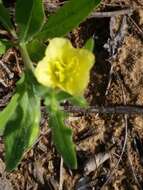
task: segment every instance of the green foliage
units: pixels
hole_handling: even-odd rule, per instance
[[[6,50],[6,48],[5,44],[1,41],[0,42],[0,56],[4,54]]]
[[[6,123],[8,122],[15,111],[18,103],[17,100],[18,100],[19,94],[15,94],[11,99],[9,103],[6,108],[2,111],[0,113],[0,134],[2,135],[5,128]]]
[[[80,97],[78,96],[73,96],[67,93],[68,92],[61,91],[57,93],[56,96],[57,101],[62,102],[66,100],[68,100],[71,104],[82,107],[87,107],[88,105],[88,104],[85,98],[81,96]]]
[[[89,50],[92,51],[93,51],[94,47],[94,39],[93,38],[89,38],[85,44],[84,47]]]
[[[12,25],[10,17],[8,13],[8,11],[3,5],[2,0],[0,0],[0,21],[3,25],[8,31],[13,31],[14,29],[13,30],[13,25]]]
[[[5,127],[4,134],[4,139],[5,149],[6,147],[5,153],[6,167],[7,171],[11,171],[12,170],[16,167],[20,160],[24,152],[25,151],[30,147],[31,147],[37,138],[39,133],[40,127],[39,129],[40,115],[40,99],[39,97],[34,95],[32,91],[32,88],[24,81],[23,83],[19,85],[17,90],[19,95],[18,99],[17,100],[17,104],[15,107],[15,112],[14,110],[10,116],[11,116],[8,120]]]
[[[0,56],[2,56],[6,51],[8,49],[11,47],[13,47],[12,43],[10,41],[3,39],[1,39],[0,42]]]
[[[45,53],[46,45],[42,42],[37,39],[34,39],[34,40],[28,43],[27,45],[27,49],[30,57],[32,61],[37,62],[43,58]]]
[[[12,47],[14,47],[14,44],[10,41],[6,39],[1,39],[1,43],[2,43],[4,47],[5,45],[5,51]]]
[[[72,140],[72,130],[70,128],[66,127],[65,128],[64,119],[65,118],[62,112],[58,111],[51,114],[50,113],[49,123],[49,127],[51,127],[52,131],[52,135],[54,143],[58,151],[62,156],[66,165],[70,168],[73,169],[77,169],[77,162],[76,158],[75,147]]]
[[[72,140],[72,131],[70,128],[66,127],[64,121],[66,117],[66,114],[63,112],[58,110],[57,105],[58,104],[57,100],[52,97],[50,105],[49,104],[49,100],[50,99],[46,100],[47,107],[49,114],[49,126],[52,130],[52,135],[54,143],[58,151],[62,156],[66,165],[70,168],[73,169],[77,169],[77,163],[76,156],[75,147]]]
[[[40,31],[40,30],[43,25],[44,21],[44,10],[42,0],[17,0],[16,5],[16,23],[17,21],[20,32],[19,30],[19,37],[21,42],[24,42],[31,39],[36,33]]]
[[[83,97],[72,97],[68,99],[73,105],[79,106],[84,108],[85,106],[85,109],[88,105],[88,104],[85,98]]]
[[[95,7],[99,4],[101,0],[71,0],[67,2],[66,2],[64,6],[58,10],[55,14],[50,16],[48,19],[48,21],[44,26],[42,30],[38,35],[39,38],[45,40],[49,38],[64,36],[66,34],[74,28],[80,24],[80,22],[84,20],[86,16],[90,15],[89,14],[93,9]]]
[[[57,101],[61,102],[59,101],[62,101],[67,100],[71,98],[73,98],[71,97],[73,96],[68,93],[64,91],[60,91],[56,93],[56,97]]]
[[[72,169],[77,169],[77,164],[75,148],[72,138],[72,130],[65,125],[65,120],[67,116],[60,108],[60,102],[66,100],[75,105],[86,107],[88,102],[82,97],[74,97],[65,92],[44,87],[38,83],[34,75],[34,67],[32,61],[36,62],[43,58],[46,47],[44,43],[49,38],[64,36],[83,21],[87,17],[94,7],[95,7],[99,4],[101,0],[70,0],[54,14],[49,17],[47,22],[44,24],[45,17],[43,5],[43,0],[16,0],[16,31],[14,28],[7,10],[3,5],[1,0],[0,1],[0,23],[4,28],[10,32],[12,37],[10,42],[4,39],[0,40],[0,55],[2,55],[8,47],[14,46],[19,49],[25,66],[24,73],[17,85],[15,92],[8,105],[0,113],[0,134],[4,136],[5,152],[6,169],[10,171],[16,168],[22,157],[23,153],[33,145],[39,134],[40,110],[40,99],[45,100],[45,104],[49,113],[49,127],[51,127],[54,143],[58,151],[63,157],[65,164]],[[85,47],[91,50],[93,47],[93,40],[91,39],[86,43]]]

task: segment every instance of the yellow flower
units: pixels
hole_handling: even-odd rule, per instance
[[[72,95],[78,96],[83,95],[85,89],[89,81],[90,70],[92,67],[95,61],[94,56],[91,52],[85,49],[78,49],[74,48],[69,40],[64,38],[53,38],[49,43],[45,53],[45,57],[39,62],[35,70],[35,75],[38,81],[42,84],[48,87],[54,88],[58,88],[67,92],[71,94]]]

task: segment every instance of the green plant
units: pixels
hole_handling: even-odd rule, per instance
[[[49,112],[49,127],[51,127],[54,143],[57,149],[62,155],[66,165],[73,169],[77,169],[77,164],[75,148],[72,139],[72,132],[70,128],[66,127],[64,121],[67,116],[65,112],[60,110],[60,102],[66,100],[77,105],[85,106],[86,102],[83,97],[83,91],[88,81],[89,71],[93,63],[94,59],[93,55],[87,50],[78,49],[73,48],[69,41],[64,38],[54,38],[64,36],[81,22],[100,2],[100,0],[70,0],[54,14],[49,17],[47,22],[44,10],[42,0],[17,0],[16,3],[15,16],[17,29],[11,22],[11,19],[6,8],[3,5],[2,1],[0,0],[0,21],[3,26],[11,35],[11,44],[19,49],[25,66],[25,68],[20,80],[18,82],[14,94],[6,108],[0,112],[0,133],[4,136],[6,169],[10,171],[14,169],[20,161],[25,150],[29,149],[33,144],[37,138],[39,133],[40,111],[40,100],[43,99],[48,112]],[[64,77],[67,70],[62,69],[65,67],[60,63],[56,62],[60,60],[54,60],[52,66],[48,71],[48,75],[43,75],[42,80],[40,78],[42,74],[40,69],[39,73],[39,67],[44,72],[48,66],[46,64],[49,60],[50,54],[45,55],[45,48],[47,53],[50,46],[46,47],[45,42],[54,37],[50,42],[53,46],[53,40],[59,41],[63,40],[65,44],[69,44],[65,48],[71,48],[68,52],[69,57],[75,56],[75,61],[84,62],[84,59],[88,62],[86,66],[78,66],[77,69],[80,74],[76,79],[80,80],[82,72],[86,74],[86,80],[81,83],[77,81],[77,88],[75,89],[72,82],[68,83],[66,82],[71,76]],[[45,85],[43,76],[44,77],[50,76],[49,72],[53,72],[52,76],[56,78],[49,79],[55,83],[48,83]],[[4,54],[5,46],[1,42],[0,52]],[[33,65],[33,61],[39,62],[36,71]],[[57,77],[61,76],[58,83],[55,73],[59,72]],[[70,64],[68,72],[72,71],[71,64]],[[83,60],[82,61],[83,55],[82,50],[86,55]],[[55,56],[59,50],[55,48]],[[79,88],[81,93],[77,93]],[[75,63],[73,59],[73,68]],[[61,83],[63,79],[65,83]],[[89,47],[89,41],[87,46]],[[66,58],[68,61],[68,56]]]

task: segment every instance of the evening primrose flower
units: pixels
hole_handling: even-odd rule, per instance
[[[79,96],[83,95],[85,88],[86,88],[89,81],[90,70],[92,67],[94,63],[95,59],[93,54],[89,51],[85,49],[78,49],[74,48],[69,40],[64,38],[53,38],[49,43],[45,53],[45,57],[39,62],[35,70],[35,75],[39,83],[43,84],[45,86],[53,88],[58,88],[62,90],[67,92],[72,95]]]

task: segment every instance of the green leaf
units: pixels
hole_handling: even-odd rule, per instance
[[[24,91],[19,98],[18,103],[18,104],[14,113],[11,118],[6,125],[6,128],[4,132],[5,155],[6,167],[6,171],[10,171],[16,168],[18,164],[21,159],[23,154],[27,149],[31,147],[37,138],[39,133],[40,111],[40,99],[32,93],[30,91],[28,92],[24,90]]]
[[[65,126],[64,121],[65,117],[63,112],[59,111],[54,112],[50,113],[49,118],[49,127],[51,127],[52,131],[53,140],[56,147],[58,151],[62,156],[66,165],[70,168],[72,169],[76,169],[77,167],[77,161],[76,156],[75,147],[72,140],[72,130],[69,128]]]
[[[62,101],[66,100],[73,104],[74,105],[82,107],[87,107],[88,106],[88,102],[87,101],[84,97],[80,96],[73,96],[64,91],[59,91],[56,95],[56,99],[58,102],[62,102]]]
[[[11,43],[10,41],[5,39],[1,39],[0,42],[0,56],[4,54],[6,51],[7,50],[12,47],[13,47],[12,41]]]
[[[58,102],[62,101],[67,100],[73,97],[72,96],[72,95],[64,91],[59,90],[61,91],[57,92],[56,97],[57,101],[60,101]]]
[[[34,92],[32,93],[41,98],[42,98],[50,96],[52,89],[48,87],[44,86],[37,81],[37,79],[34,74],[32,70],[32,72],[28,70],[24,72],[26,73],[25,74],[23,78],[25,81],[26,79],[28,85],[29,91]],[[22,81],[19,86],[19,83],[20,82],[19,80],[17,84],[18,84],[17,88],[18,87],[20,92],[21,88],[23,89],[23,85],[21,85]]]
[[[5,127],[6,124],[11,117],[15,111],[18,103],[18,99],[19,95],[18,93],[14,95],[11,99],[9,103],[6,107],[5,109],[0,112],[0,135],[2,135],[4,131]]]
[[[88,103],[84,97],[74,97],[74,96],[68,99],[68,101],[72,103],[74,105],[79,106],[85,108],[88,106]]]
[[[42,98],[47,97],[49,97],[51,93],[51,88],[46,87],[42,85],[36,81],[36,83],[34,85],[34,91],[36,95]]]
[[[6,48],[5,44],[1,41],[0,42],[0,56],[4,54],[6,50]]]
[[[34,39],[34,40],[28,43],[27,45],[27,49],[30,57],[32,61],[37,62],[41,60],[43,58],[45,54],[45,50],[47,46],[43,43],[40,41],[36,39]]]
[[[5,51],[8,49],[13,47],[15,45],[13,44],[12,43],[10,40],[3,39],[2,38],[0,42],[5,46]]]
[[[4,6],[1,0],[0,1],[0,21],[3,26],[8,30],[12,32],[14,29],[13,30],[13,25],[12,25],[10,17],[8,11]]]
[[[18,23],[19,29],[20,30],[19,33],[20,41],[23,42],[30,40],[36,33],[40,31],[42,26],[43,26],[44,20],[45,14],[44,16],[44,11],[43,4],[42,0],[17,0],[16,7],[16,22]]]
[[[89,38],[85,44],[84,47],[85,48],[90,51],[92,52],[94,48],[94,39],[93,38]]]
[[[80,24],[80,22],[84,20],[89,14],[93,9],[95,7],[99,4],[101,0],[68,0],[70,1],[66,2],[64,6],[58,10],[55,14],[51,15],[48,19],[48,21],[44,26],[42,30],[38,35],[39,38],[45,40],[46,40],[49,38],[64,36],[66,34],[74,28]]]

